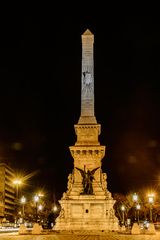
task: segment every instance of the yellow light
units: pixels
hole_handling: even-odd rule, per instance
[[[148,199],[149,203],[153,203],[154,201],[154,193],[150,193],[149,195],[148,193]]]
[[[138,201],[138,196],[135,192],[133,195],[133,201],[136,202]]]
[[[39,201],[39,196],[37,195],[34,196],[34,201],[37,202]]]
[[[125,206],[123,204],[121,207],[122,212],[123,211],[125,211]]]
[[[154,197],[154,193],[150,193],[149,195],[148,193],[148,197]]]
[[[17,185],[21,185],[22,183],[23,182],[19,179],[15,179],[13,182],[13,184]]]
[[[56,205],[53,207],[53,211],[56,212],[58,209]]]
[[[140,210],[141,207],[140,204],[137,204],[136,207],[137,210]]]
[[[41,211],[43,208],[42,204],[41,206],[40,204],[38,207],[38,211],[39,209]]]
[[[44,197],[44,194],[40,192],[37,194],[39,197]]]
[[[153,197],[149,197],[149,203],[153,203],[154,199],[153,201]]]
[[[21,202],[23,204],[27,203],[26,202],[26,198],[23,196],[22,195]]]

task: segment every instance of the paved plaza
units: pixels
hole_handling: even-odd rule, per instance
[[[131,235],[116,233],[95,234],[94,235],[90,234],[89,236],[86,232],[81,232],[83,233],[73,234],[53,234],[51,233],[47,235],[20,235],[17,233],[4,234],[0,234],[0,240],[160,240],[160,232],[158,232],[154,235]]]

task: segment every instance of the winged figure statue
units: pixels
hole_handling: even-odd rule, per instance
[[[94,168],[93,170],[89,170],[88,168],[87,172],[84,164],[84,170],[81,169],[76,167],[75,168],[81,173],[82,179],[83,190],[81,194],[87,194],[92,195],[93,193],[93,188],[92,184],[94,177],[94,173],[97,172],[95,171],[101,167]]]

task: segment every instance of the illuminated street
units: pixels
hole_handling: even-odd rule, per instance
[[[159,240],[160,238],[160,232],[157,232],[156,235],[128,235],[112,233],[97,235],[88,235],[84,232],[77,234],[67,234],[69,235],[61,234],[57,234],[41,235],[19,235],[15,233],[13,234],[1,234],[0,237],[1,240],[10,240],[14,239],[23,240],[31,240],[29,239],[36,240],[77,240]]]

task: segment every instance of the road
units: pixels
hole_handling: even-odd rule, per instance
[[[112,233],[97,235],[88,235],[84,232],[83,234],[83,232],[80,234],[55,234],[51,233],[47,235],[20,235],[17,233],[6,233],[0,234],[0,240],[160,240],[160,232],[157,232],[156,235],[132,235],[120,234]]]

